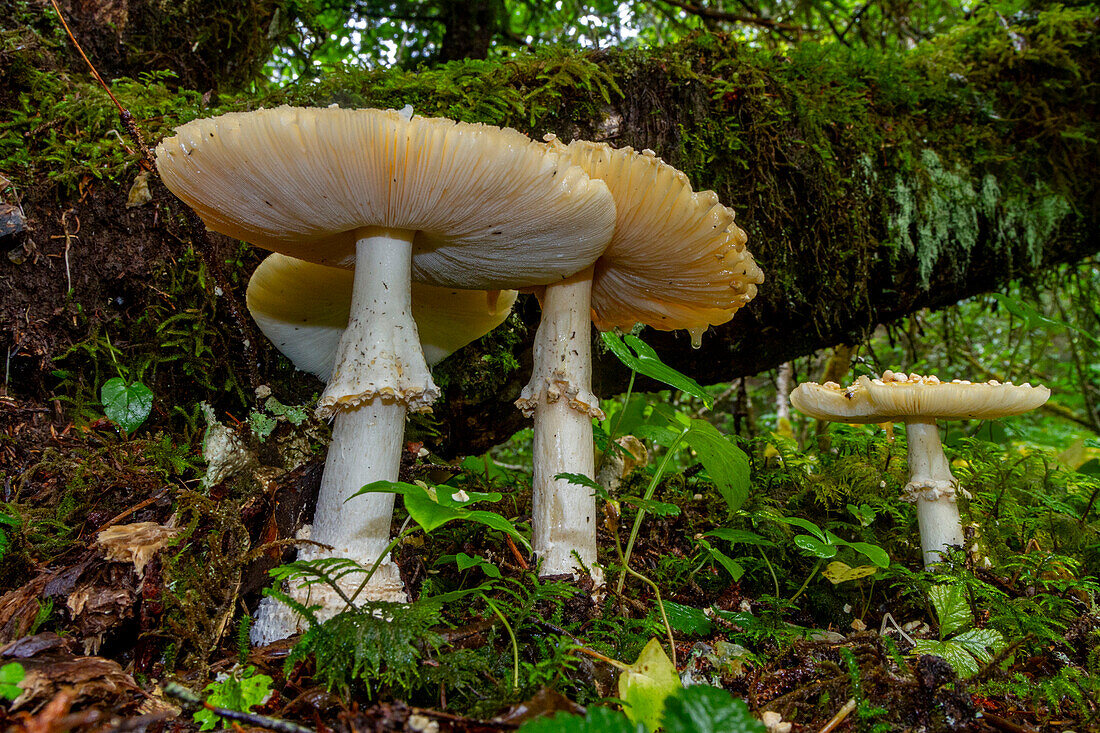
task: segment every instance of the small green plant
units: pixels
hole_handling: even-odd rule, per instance
[[[19,526],[19,520],[13,516],[0,512],[0,562],[3,562],[5,556],[8,552],[11,546],[11,539],[8,533]]]
[[[679,688],[666,695],[659,724],[664,733],[766,733],[766,726],[755,718],[742,700],[733,697],[724,690],[706,685],[693,685],[686,688]],[[536,718],[520,727],[520,733],[643,733],[657,729],[604,707],[591,706],[584,717],[560,713],[552,718]]]
[[[965,586],[959,583],[944,583],[932,587],[928,594],[933,604],[940,627],[939,640],[916,640],[912,652],[916,654],[928,654],[942,657],[950,663],[960,677],[971,677],[979,672],[979,664],[990,662],[995,652],[1003,646],[1005,640],[997,630],[974,628],[973,614],[967,601]]]
[[[285,420],[295,426],[299,426],[308,419],[308,412],[302,406],[286,406],[272,396],[265,401],[262,410],[254,409],[250,412],[248,420],[250,428],[261,442],[271,435],[279,421]]]
[[[206,702],[214,706],[242,712],[248,712],[265,702],[271,694],[272,677],[257,673],[253,666],[240,667],[236,665],[230,672],[217,681],[208,684],[205,689],[209,694]],[[204,731],[213,730],[221,719],[215,712],[205,709],[201,709],[193,714],[195,721],[201,724],[199,730]]]
[[[13,702],[22,692],[18,685],[25,678],[25,671],[22,665],[17,662],[11,662],[0,666],[0,697]]]
[[[137,430],[151,414],[154,395],[150,389],[140,381],[129,382],[122,377],[115,377],[105,381],[100,390],[100,396],[106,417],[119,426],[125,433],[130,434]]]

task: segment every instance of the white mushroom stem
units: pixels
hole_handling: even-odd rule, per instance
[[[906,424],[908,448],[909,481],[904,489],[905,499],[916,503],[922,550],[926,567],[941,561],[945,547],[963,545],[962,528],[956,498],[957,481],[952,474],[940,440],[938,428],[933,420],[910,419]]]
[[[336,416],[316,508],[311,540],[334,548],[330,551],[310,546],[299,553],[299,559],[347,557],[368,568],[381,558],[381,563],[357,600],[406,600],[397,566],[382,555],[390,540],[390,526],[394,499],[392,494],[354,495],[366,484],[380,480],[397,481],[406,411],[427,409],[438,394],[425,362],[411,308],[411,261],[413,232],[364,229],[357,242],[351,314],[338,349],[333,374],[319,403],[318,414]],[[252,633],[253,643],[266,643],[293,634],[302,627],[290,610],[265,598]],[[289,590],[293,597],[304,602],[323,605],[318,617],[328,618],[343,609],[343,601],[332,590],[319,585]],[[350,597],[365,577],[355,572],[341,579],[341,589]]]
[[[594,478],[593,417],[603,418],[597,398],[591,391],[591,267],[566,280],[546,287],[542,303],[542,316],[533,347],[533,373],[517,404],[527,416],[534,414],[533,549],[540,560],[542,575],[572,573],[585,568],[591,571],[596,560],[595,498],[590,488],[553,477],[561,473],[572,473]]]

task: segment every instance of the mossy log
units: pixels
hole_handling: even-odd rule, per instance
[[[280,103],[415,108],[418,112],[515,127],[536,137],[548,132],[652,149],[734,208],[767,279],[756,300],[692,351],[686,334],[648,333],[645,337],[669,362],[705,383],[730,380],[834,344],[859,340],[875,327],[925,307],[943,306],[1100,251],[1096,171],[1100,169],[1097,19],[1088,10],[1056,9],[1006,23],[985,10],[955,32],[900,55],[803,44],[782,55],[752,50],[713,35],[665,48],[569,54],[549,52],[496,60],[457,62],[413,72],[342,70],[263,95],[211,96],[162,74],[112,81],[112,89],[153,142],[175,124],[195,117]],[[284,399],[306,400],[320,385],[292,371],[232,308],[260,254],[213,236],[207,245],[188,224],[185,209],[152,177],[148,204],[125,207],[138,167],[108,100],[57,38],[25,28],[0,33],[0,119],[0,172],[14,183],[0,195],[22,204],[28,231],[1,242],[8,255],[0,264],[0,341],[7,352],[7,389],[35,401],[61,394],[85,403],[118,361],[153,385],[162,421],[203,399],[237,412],[251,400],[252,371]],[[480,451],[524,423],[511,404],[524,382],[538,306],[526,301],[507,328],[441,364],[438,381],[448,388],[436,424],[448,452]],[[605,396],[621,388],[627,375],[612,360],[601,356],[595,385]]]

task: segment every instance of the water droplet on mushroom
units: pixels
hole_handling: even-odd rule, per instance
[[[707,330],[705,326],[704,327],[690,328],[688,330],[691,337],[691,344],[693,349],[697,349],[701,348],[701,341],[703,333]]]

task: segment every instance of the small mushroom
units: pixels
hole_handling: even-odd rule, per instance
[[[746,235],[734,222],[734,211],[722,205],[713,191],[694,192],[685,174],[665,163],[650,150],[638,152],[628,147],[615,149],[606,144],[575,141],[566,146],[551,135],[546,137],[552,149],[570,156],[591,178],[605,181],[615,200],[616,214],[614,236],[593,267],[538,291],[543,312],[533,348],[534,369],[516,405],[528,416],[534,416],[533,546],[545,574],[571,573],[583,566],[591,568],[596,559],[595,500],[589,488],[553,478],[564,471],[594,477],[592,417],[602,418],[598,399],[591,391],[591,324],[602,330],[633,327],[637,321],[661,330],[688,329],[696,346],[705,328],[726,322],[755,295],[764,276],[745,247]]]
[[[941,561],[945,547],[963,546],[963,533],[956,500],[958,482],[952,475],[940,441],[936,419],[995,419],[1019,414],[1037,408],[1050,397],[1050,389],[1040,386],[982,383],[974,384],[964,381],[941,382],[936,376],[909,375],[885,371],[880,380],[862,376],[848,388],[814,383],[802,383],[791,394],[791,404],[806,415],[822,420],[850,423],[903,422],[907,427],[909,480],[904,489],[903,500],[916,503],[925,566]]]

